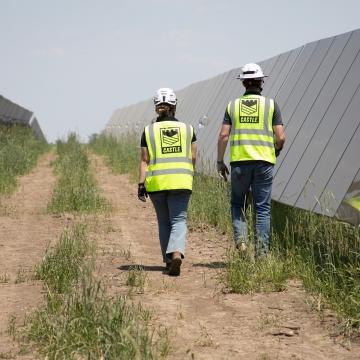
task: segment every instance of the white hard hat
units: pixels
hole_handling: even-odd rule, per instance
[[[238,78],[238,79],[242,80],[249,79],[261,79],[265,77],[266,77],[263,72],[260,66],[254,63],[249,63],[240,68],[240,74]]]
[[[154,98],[154,102],[155,106],[160,105],[158,104],[166,103],[171,105],[176,106],[177,102],[176,96],[172,89],[168,88],[161,88],[157,90],[157,91]]]

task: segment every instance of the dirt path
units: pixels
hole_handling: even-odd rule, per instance
[[[103,164],[102,160],[94,157],[95,172],[103,192],[113,206],[111,214],[97,217],[93,223],[98,228],[90,235],[96,238],[99,245],[98,257],[99,275],[105,279],[110,294],[128,294],[131,290],[131,297],[154,311],[154,325],[164,325],[168,328],[171,345],[169,359],[357,359],[360,352],[359,346],[353,345],[351,351],[335,343],[321,325],[317,315],[306,305],[304,293],[300,285],[292,282],[283,293],[247,295],[223,294],[217,279],[223,265],[222,260],[228,241],[211,230],[191,231],[188,237],[186,257],[180,278],[171,278],[163,274],[157,234],[157,224],[151,202],[142,203],[137,200],[135,185],[129,183],[127,177],[112,174]],[[16,359],[37,359],[38,355],[31,353],[22,353],[11,337],[6,334],[9,316],[14,313],[19,324],[26,313],[42,303],[42,290],[40,284],[31,279],[30,275],[35,265],[40,263],[47,244],[57,241],[62,230],[72,221],[72,217],[57,217],[46,214],[46,209],[55,180],[50,163],[53,156],[48,154],[41,158],[34,172],[21,178],[18,191],[8,199],[0,198],[0,280],[0,358],[7,356]],[[131,288],[126,285],[130,265],[143,265],[146,282],[143,290],[137,287]]]
[[[104,165],[98,157],[95,162],[97,177],[105,195],[115,208],[107,221],[107,231],[100,240],[100,245],[103,250],[101,258],[101,273],[106,277],[110,292],[114,294],[128,293],[129,288],[126,284],[129,266],[136,264],[144,267],[146,275],[146,281],[143,293],[137,294],[135,288],[131,295],[137,300],[154,311],[156,324],[163,324],[168,327],[172,344],[170,359],[337,359],[359,359],[360,347],[355,345],[349,350],[336,343],[320,323],[319,319],[306,303],[306,297],[300,284],[293,283],[289,284],[286,291],[279,293],[247,295],[223,294],[217,278],[222,266],[222,258],[228,245],[226,239],[209,230],[201,232],[195,231],[189,232],[186,257],[180,278],[172,278],[162,273],[162,264],[157,236],[157,223],[152,205],[149,200],[144,204],[137,200],[136,185],[130,184],[127,177],[114,175]]]
[[[16,316],[16,323],[20,324],[26,314],[41,304],[42,296],[41,284],[32,279],[33,270],[35,265],[41,262],[47,244],[56,240],[63,225],[61,220],[46,214],[46,207],[50,198],[55,180],[51,166],[52,154],[46,154],[40,159],[36,168],[29,174],[20,178],[18,190],[12,196],[0,198],[0,297],[0,355],[4,358],[31,359],[37,358],[32,354],[18,354],[19,350],[17,346],[6,333],[11,315]]]

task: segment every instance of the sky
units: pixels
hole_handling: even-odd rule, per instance
[[[0,94],[14,102],[34,112],[48,141],[53,142],[60,138],[64,140],[70,132],[76,132],[83,141],[87,141],[90,135],[104,130],[114,110],[152,97],[159,87],[170,87],[176,91],[196,82],[213,77],[249,62],[261,61],[314,41],[360,28],[360,0],[336,0],[258,0],[254,1],[232,0],[101,0],[0,0]]]

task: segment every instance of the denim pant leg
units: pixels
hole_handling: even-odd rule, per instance
[[[191,193],[187,191],[179,190],[171,190],[168,194],[168,204],[170,220],[171,227],[171,231],[169,240],[166,252],[166,254],[170,254],[174,252],[180,252],[183,258],[185,253],[185,248],[187,229],[187,211]]]
[[[248,164],[239,164],[231,167],[231,206],[232,220],[234,236],[234,240],[236,244],[240,244],[242,242],[246,243],[248,238],[248,234],[246,218],[246,197],[250,187],[251,181],[251,166]]]
[[[171,229],[168,204],[167,197],[167,192],[160,192],[158,193],[149,193],[150,198],[154,206],[156,212],[158,224],[159,237],[161,250],[164,264],[172,260],[167,258],[166,251],[168,246]]]
[[[256,223],[255,227],[256,233],[256,253],[261,256],[269,252],[270,232],[271,200],[271,195],[273,176],[273,165],[264,163],[261,163],[256,166],[254,173],[254,177],[252,185],[252,191],[255,215],[256,215]]]

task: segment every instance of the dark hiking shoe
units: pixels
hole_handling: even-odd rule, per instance
[[[164,274],[168,274],[170,269],[171,263],[166,263],[165,267],[163,271]]]
[[[180,257],[176,258],[174,258],[170,264],[169,273],[170,276],[179,276],[180,274],[180,270],[182,262],[182,261]]]

